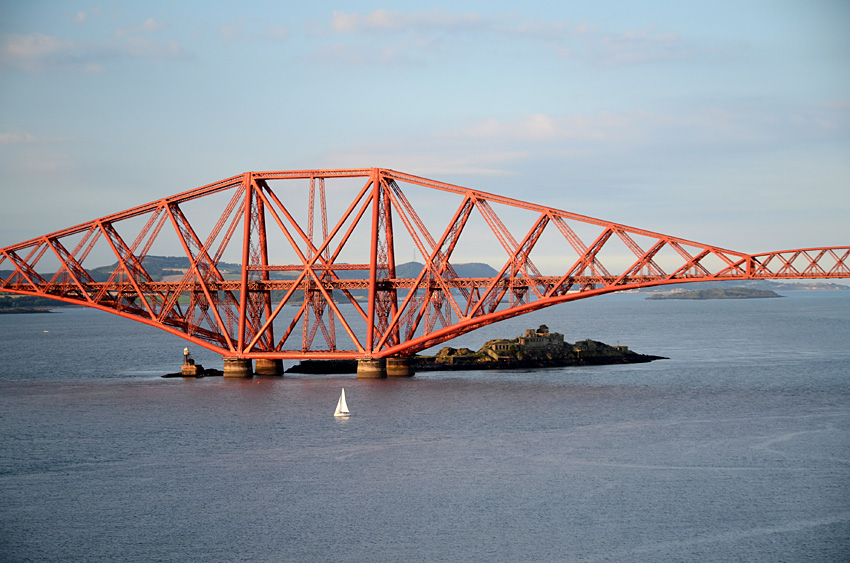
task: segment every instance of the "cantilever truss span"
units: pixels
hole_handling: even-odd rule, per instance
[[[374,358],[409,355],[485,325],[556,304],[600,294],[662,284],[718,280],[850,278],[850,246],[746,254],[385,169],[371,168],[247,173],[15,245],[0,249],[0,291],[45,297],[104,310],[163,329],[226,356],[249,358]],[[157,256],[180,254],[183,262],[152,272]]]

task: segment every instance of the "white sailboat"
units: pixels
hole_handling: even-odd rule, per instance
[[[344,388],[343,388],[334,413],[334,417],[346,417],[350,416],[350,412],[346,403]]]

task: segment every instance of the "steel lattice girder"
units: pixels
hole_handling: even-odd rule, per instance
[[[717,280],[850,278],[850,246],[746,254],[385,169],[370,168],[247,173],[1,249],[0,269],[12,272],[0,279],[0,291],[45,297],[104,310],[163,329],[224,355],[251,358],[372,358],[411,354],[485,325],[559,303],[617,291],[664,284]],[[156,280],[144,267],[152,252],[166,237],[189,260],[186,270],[171,280]],[[457,258],[466,238],[487,240],[465,245],[463,259],[498,256],[496,276],[460,276]],[[216,223],[202,234],[198,218],[184,210],[207,198],[217,201]],[[397,259],[402,245],[425,263],[414,276],[398,277]],[[106,280],[97,281],[87,264],[99,248],[115,263]],[[227,255],[237,255],[238,276],[226,270]],[[345,186],[326,197],[326,183],[344,181]],[[314,228],[316,198],[321,212],[321,237]],[[555,249],[555,260],[540,249],[546,244]],[[51,260],[59,265],[47,274],[43,270]],[[506,218],[521,215],[520,227]],[[420,195],[415,204],[408,197],[414,190]],[[547,274],[536,264],[545,259]]]

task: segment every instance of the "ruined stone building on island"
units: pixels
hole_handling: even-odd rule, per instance
[[[564,335],[556,332],[549,332],[547,325],[541,325],[538,329],[527,329],[523,335],[511,340],[503,339],[490,340],[479,350],[496,360],[514,357],[524,352],[542,352],[546,351],[559,352],[565,347]]]
[[[563,334],[549,331],[548,327],[544,324],[537,329],[527,329],[523,335],[513,339],[497,339],[486,342],[479,352],[485,354],[495,360],[504,360],[526,356],[542,356],[555,357],[567,355],[575,355],[578,359],[584,354],[614,353],[629,354],[628,346],[610,346],[589,339],[571,344],[565,342]]]

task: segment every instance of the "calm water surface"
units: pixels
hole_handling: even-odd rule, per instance
[[[359,381],[352,377],[163,380],[158,375],[178,369],[184,341],[149,327],[96,311],[66,310],[52,315],[0,315],[0,561],[848,561],[850,550],[850,292],[789,292],[785,299],[698,302],[645,300],[641,295],[618,295],[578,302],[513,319],[462,337],[451,345],[477,348],[488,338],[514,335],[544,322],[571,341],[591,338],[671,359],[648,364],[499,372],[427,373],[408,380]],[[342,386],[354,415],[348,420],[333,419],[332,412]],[[222,367],[219,357],[193,348],[195,357],[207,367]]]

